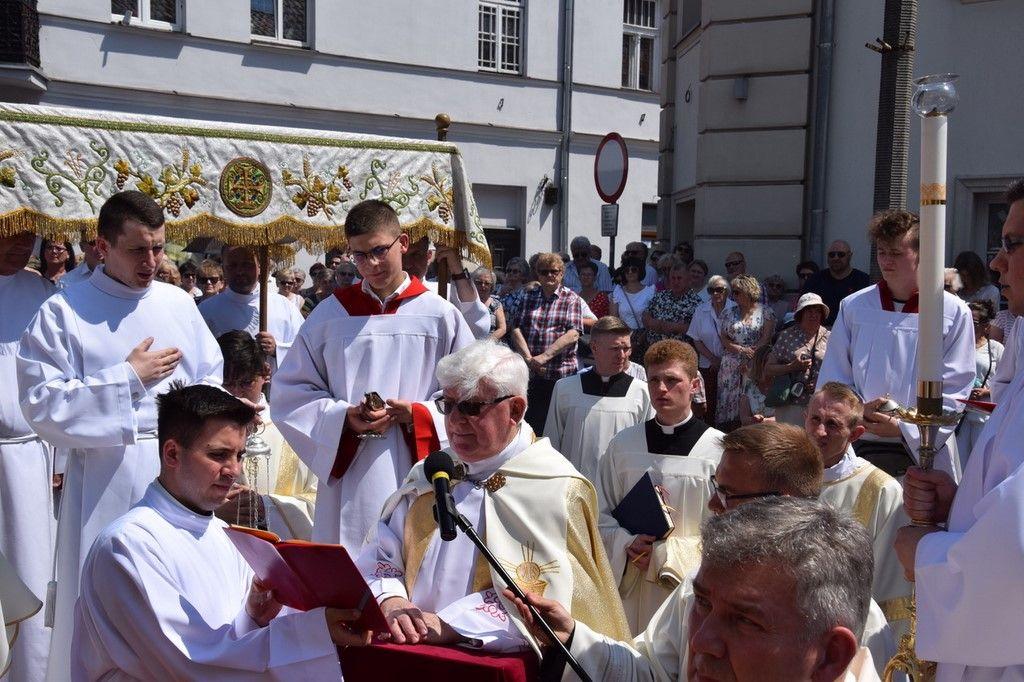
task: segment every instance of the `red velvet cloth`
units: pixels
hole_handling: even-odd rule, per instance
[[[345,682],[384,682],[392,680],[409,680],[413,682],[427,682],[433,680],[487,682],[531,682],[539,677],[539,663],[535,654],[530,651],[517,654],[500,655],[481,653],[459,648],[424,645],[401,645],[382,643],[366,647],[352,647],[339,650]]]

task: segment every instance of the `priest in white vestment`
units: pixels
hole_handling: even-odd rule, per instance
[[[708,426],[691,413],[692,396],[697,384],[697,355],[691,346],[675,339],[654,343],[644,355],[655,417],[621,431],[611,441],[600,463],[597,484],[600,511],[600,530],[613,573],[619,581],[619,588],[631,633],[640,633],[671,591],[698,565],[700,558],[698,546],[701,522],[709,515],[708,503],[712,495],[711,479],[720,460],[722,433]],[[633,533],[620,525],[611,513],[645,473],[649,474],[670,513],[673,529],[663,538]]]
[[[631,347],[629,326],[616,317],[605,316],[591,328],[591,347],[594,358],[594,368],[558,380],[555,385],[545,426],[545,433],[555,450],[561,452],[580,473],[596,484],[600,460],[613,436],[628,427],[644,422],[652,416],[651,401],[646,382],[628,374]]]
[[[164,248],[163,212],[153,200],[140,192],[128,191],[113,195],[100,210],[98,246],[104,259],[87,282],[68,288],[47,299],[22,338],[17,361],[21,407],[27,423],[47,442],[69,452],[57,532],[56,619],[51,646],[48,679],[66,680],[74,603],[78,593],[80,565],[98,533],[137,502],[158,472],[155,397],[173,381],[221,383],[221,353],[188,294],[174,285],[152,281]]]
[[[317,484],[316,478],[285,440],[272,421],[263,418],[255,433],[269,446],[269,456],[249,456],[244,464],[239,486],[232,490],[226,503],[215,512],[228,523],[251,526],[261,523],[281,538],[311,540]],[[267,356],[257,341],[243,330],[225,332],[217,340],[224,358],[224,389],[233,395],[259,405],[265,405],[263,390],[270,377],[270,369]]]
[[[784,496],[758,500],[704,521],[701,534],[704,558],[696,575],[678,587],[654,616],[649,627],[628,644],[597,635],[570,616],[555,600],[531,595],[527,596],[595,682],[670,682],[699,679],[756,682],[775,680],[790,682],[877,682],[879,677],[872,650],[861,644],[870,616],[871,546],[863,527],[820,501]],[[514,600],[522,619],[533,622],[523,603]],[[567,668],[563,680],[577,679]]]
[[[21,337],[41,305],[54,291],[54,286],[36,272],[24,269],[30,258],[35,237],[31,232],[0,238],[0,377],[6,388],[0,392],[0,550],[20,578],[39,599],[43,599],[51,577],[56,526],[51,485],[52,449],[36,435],[22,414],[17,383],[16,357]],[[6,679],[16,682],[44,679],[50,635],[41,612],[21,622],[13,650],[13,662]]]
[[[967,681],[976,682],[1024,680],[1024,590],[1020,589],[1024,568],[1024,391],[1024,371],[1018,370],[1012,382],[1004,390],[969,459],[959,487],[939,472],[908,471],[905,483],[905,501],[910,516],[947,524],[947,528],[906,526],[897,533],[896,549],[906,570],[914,574],[917,603],[917,652],[920,658],[938,662],[937,682]],[[1024,315],[1024,189],[1024,179],[1013,182],[1006,193],[1009,212],[1002,229],[1003,246],[989,266],[998,272],[1012,314]]]
[[[340,620],[354,616],[337,609],[319,608],[304,612],[285,611],[260,584],[225,532],[227,525],[212,513],[226,498],[240,472],[248,429],[257,411],[214,386],[175,386],[159,397],[160,473],[139,503],[100,534],[89,553],[83,569],[81,596],[76,607],[71,679],[82,682],[102,679],[173,680],[342,679],[336,645],[367,644],[370,635],[349,631]]]
[[[465,269],[463,262],[454,248],[444,247],[437,250],[428,237],[424,237],[410,245],[402,260],[402,268],[412,277],[418,278],[430,293],[438,294],[438,280],[428,280],[427,273],[430,263],[436,259],[447,263],[450,282],[448,287],[446,300],[453,304],[463,315],[475,338],[480,339],[490,337],[490,312],[482,302],[469,274]]]
[[[919,440],[918,427],[874,411],[882,399],[888,397],[905,406],[916,405],[916,369],[918,338],[917,291],[919,228],[917,216],[903,211],[887,211],[874,216],[868,231],[876,246],[882,278],[878,283],[846,297],[841,303],[818,379],[819,386],[832,380],[850,386],[866,401],[865,432],[857,448],[879,445],[898,451],[907,464],[916,461]],[[956,411],[962,407],[956,400],[969,398],[975,377],[975,349],[973,319],[965,303],[953,294],[943,292],[943,408]],[[937,443],[946,443],[936,455],[935,466],[959,480],[960,468],[952,426],[940,428]],[[892,474],[899,475],[904,467],[898,467]]]
[[[300,311],[286,298],[276,291],[268,291],[267,302],[267,331],[260,331],[259,319],[260,303],[260,267],[253,248],[225,246],[222,252],[226,287],[219,293],[199,304],[199,310],[214,336],[219,338],[225,331],[244,330],[257,339],[271,360],[272,369],[276,370],[291,346],[304,320]]]
[[[860,397],[847,386],[832,382],[823,385],[810,401],[806,410],[805,429],[820,450],[824,466],[824,481],[820,499],[849,514],[865,527],[872,539],[874,558],[873,598],[881,608],[898,638],[909,628],[909,609],[912,605],[912,585],[905,578],[903,569],[893,548],[896,530],[910,522],[903,508],[903,489],[899,482],[855,453],[851,444],[865,431],[862,424],[863,406]]]
[[[451,454],[462,464],[451,489],[456,509],[470,522],[522,590],[546,595],[570,605],[573,616],[600,633],[620,639],[629,634],[597,530],[597,508],[594,487],[542,438],[538,440],[524,419],[529,372],[524,360],[505,345],[489,340],[477,342],[439,361],[437,371],[443,396],[437,400],[439,411],[445,414]],[[537,649],[533,638],[502,594],[502,580],[463,533],[447,543],[441,539],[432,513],[434,493],[420,463],[413,468],[405,483],[385,506],[382,516],[357,562],[390,623],[394,643],[459,644],[497,653]]]
[[[380,201],[368,200],[353,207],[346,217],[345,228],[353,259],[363,279],[360,283],[336,291],[312,311],[271,383],[271,419],[318,480],[313,540],[343,544],[353,555],[359,551],[367,533],[378,521],[383,504],[404,480],[412,465],[440,446],[444,433],[430,399],[437,389],[436,361],[473,341],[473,335],[460,311],[401,270],[401,255],[409,246],[393,208]],[[364,402],[364,395],[372,391],[388,402],[385,409],[370,409]],[[382,437],[362,437],[370,431]]]

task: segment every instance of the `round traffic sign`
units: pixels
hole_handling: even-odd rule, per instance
[[[626,145],[621,135],[614,132],[606,135],[599,144],[596,152],[594,166],[594,177],[597,193],[607,203],[615,203],[624,191],[628,174],[628,153]]]

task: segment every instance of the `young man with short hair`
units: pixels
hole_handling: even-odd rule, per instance
[[[436,449],[445,438],[439,415],[435,423],[431,397],[438,387],[434,371],[439,360],[473,341],[473,336],[460,311],[402,270],[402,256],[409,248],[409,237],[403,233],[397,214],[386,202],[367,200],[354,206],[346,216],[344,229],[350,252],[363,281],[335,291],[312,311],[275,376],[271,391],[271,417],[293,448],[319,479],[313,540],[343,544],[353,554],[359,551],[368,530],[375,525],[384,502],[398,487],[414,463]],[[373,406],[364,400],[371,391],[387,402],[383,407]]]
[[[721,456],[721,433],[694,417],[691,411],[692,396],[698,385],[697,358],[692,346],[676,340],[663,340],[652,345],[644,356],[649,390],[655,414],[653,418],[620,431],[611,441],[599,464],[596,484],[601,511],[600,529],[614,574],[621,577],[620,592],[632,634],[636,634],[646,627],[650,618],[673,589],[696,564],[699,526],[708,513],[712,476]],[[619,525],[611,513],[647,471],[662,494],[664,504],[670,508],[674,529],[665,539],[644,534],[635,535]]]
[[[851,386],[865,400],[864,435],[853,445],[858,454],[893,476],[901,476],[908,466],[915,462],[920,439],[917,427],[879,412],[877,408],[887,397],[904,406],[915,407],[917,394],[918,295],[919,223],[917,215],[901,210],[890,210],[874,215],[869,226],[869,234],[876,247],[882,278],[877,284],[850,295],[841,302],[818,379],[819,385],[833,381]],[[943,407],[948,410],[959,410],[957,399],[968,399],[975,377],[975,350],[973,320],[965,303],[954,295],[943,292]],[[940,428],[936,442],[941,448],[935,459],[935,466],[959,480],[960,472],[952,426]]]
[[[806,409],[805,430],[819,448],[824,466],[824,481],[820,499],[851,515],[866,528],[872,539],[875,560],[872,593],[890,623],[900,634],[907,630],[913,587],[906,580],[892,545],[897,529],[909,522],[902,505],[902,488],[897,481],[880,469],[855,454],[852,444],[865,432],[862,423],[863,403],[853,390],[842,384],[831,382],[823,385],[811,399]]]
[[[75,599],[78,594],[80,567],[96,535],[140,499],[158,471],[155,398],[174,380],[221,385],[222,359],[218,346],[188,294],[174,285],[152,281],[164,255],[164,212],[149,196],[137,191],[123,191],[110,197],[99,211],[97,247],[103,259],[87,282],[72,286],[47,299],[22,338],[18,356],[18,381],[24,417],[40,436],[56,448],[69,451],[58,526],[56,613],[49,666],[51,678],[66,679]]]
[[[561,453],[583,474],[592,481],[596,481],[600,459],[613,436],[627,427],[646,421],[651,415],[651,402],[646,382],[635,378],[628,373],[630,362],[630,328],[618,318],[605,315],[591,328],[591,347],[594,358],[594,368],[559,380],[555,385],[545,426],[545,433],[554,448]]]
[[[258,581],[225,532],[227,525],[212,514],[225,501],[241,471],[248,428],[256,413],[251,407],[214,386],[174,386],[159,397],[159,475],[137,505],[101,532],[85,560],[72,649],[73,680],[92,680],[112,678],[245,680],[308,676],[312,679],[341,679],[337,646],[369,644],[369,634],[349,630],[344,623],[357,617],[355,613],[324,607],[279,615],[282,607]]]

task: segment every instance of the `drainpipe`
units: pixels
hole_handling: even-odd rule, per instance
[[[823,263],[826,219],[826,192],[829,102],[832,74],[834,44],[835,0],[820,0],[817,27],[815,69],[815,88],[813,104],[811,182],[809,221],[805,257]]]
[[[569,170],[572,110],[573,27],[574,23],[574,0],[563,0],[562,37],[562,56],[559,107],[559,123],[561,136],[559,148],[558,170],[559,182],[559,213],[558,224],[552,240],[558,251],[566,251],[568,247],[569,215]]]

